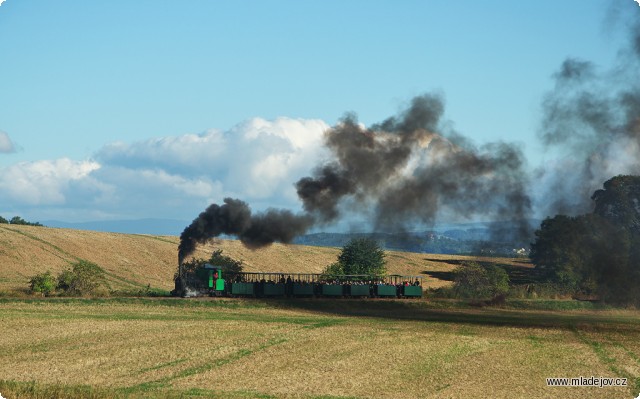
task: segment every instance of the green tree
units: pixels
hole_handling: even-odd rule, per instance
[[[9,222],[8,220],[1,216],[0,217],[0,224],[8,224]]]
[[[35,275],[30,280],[30,288],[32,293],[39,293],[45,296],[49,296],[55,291],[56,287],[56,280],[49,270],[47,272]]]
[[[64,271],[58,276],[58,289],[62,290],[65,294],[72,295],[88,295],[94,293],[97,288],[106,284],[106,280],[104,272],[98,265],[84,260],[80,260],[72,265],[72,268]]]
[[[386,264],[384,251],[375,240],[368,238],[356,238],[351,240],[343,247],[341,252],[338,257],[337,264],[331,265],[327,268],[336,271],[342,270],[343,274],[352,275],[386,274]]]
[[[553,218],[548,218],[543,221],[540,229],[535,231],[535,242],[531,244],[530,258],[536,267],[547,280],[559,284],[568,289],[575,289],[579,287],[582,277],[582,273],[584,253],[581,249],[584,233],[582,229],[583,224],[578,219],[562,215],[558,215]]]

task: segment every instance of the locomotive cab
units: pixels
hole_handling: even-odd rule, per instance
[[[208,280],[207,283],[207,287],[211,290],[216,294],[221,294],[225,289],[225,282],[223,278],[222,271],[221,267],[217,267],[207,263],[204,267],[207,273]]]

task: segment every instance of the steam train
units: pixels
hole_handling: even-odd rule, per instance
[[[257,272],[243,272],[231,274],[224,278],[222,268],[207,264],[188,277],[180,277],[176,279],[175,294],[182,297],[205,296],[250,297],[292,297],[367,298],[421,298],[423,294],[423,276],[383,275],[333,275],[293,273]]]

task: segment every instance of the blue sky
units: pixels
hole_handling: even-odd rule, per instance
[[[536,135],[539,128],[542,96],[554,86],[552,76],[568,56],[588,60],[604,67],[611,65],[624,41],[624,20],[640,18],[640,7],[631,0],[451,1],[248,1],[71,1],[5,0],[0,9],[0,216],[21,215],[27,219],[76,221],[162,217],[190,220],[209,204],[230,195],[242,198],[259,210],[269,206],[300,209],[292,184],[327,156],[321,145],[322,131],[352,110],[363,124],[373,124],[397,113],[413,96],[428,92],[442,93],[446,103],[445,119],[458,131],[478,144],[499,140],[520,143],[532,168],[546,159]]]

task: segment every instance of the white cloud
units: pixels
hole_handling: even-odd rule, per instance
[[[278,206],[280,201],[291,202],[294,182],[307,173],[316,165],[323,150],[322,140],[323,134],[330,126],[320,120],[308,120],[281,118],[271,121],[255,118],[237,125],[228,131],[208,130],[198,135],[190,134],[152,139],[131,144],[119,143],[108,144],[98,152],[97,159],[105,165],[135,170],[161,170],[170,175],[219,181],[223,189],[217,190],[220,195],[234,195],[249,199],[273,200],[273,206]]]
[[[0,153],[10,153],[15,152],[15,146],[11,140],[6,132],[0,131]]]
[[[246,201],[256,209],[271,207],[295,208],[300,206],[293,184],[301,177],[308,175],[324,154],[323,134],[330,127],[322,121],[281,118],[272,121],[256,118],[242,123],[226,131],[210,129],[200,134],[187,134],[158,138],[132,143],[108,143],[96,153],[95,160],[74,161],[69,159],[47,160],[24,162],[0,169],[0,202],[4,207],[1,211],[25,215],[37,214],[39,220],[56,219],[79,221],[90,219],[131,219],[148,217],[190,219],[212,202],[219,202],[226,196],[236,197]]]
[[[255,118],[238,125],[232,129],[232,132],[237,132],[244,136],[247,141],[258,140],[262,137],[271,136],[282,138],[290,142],[294,148],[302,149],[317,145],[321,139],[323,134],[329,127],[324,121],[318,120],[310,120],[294,119],[281,117],[273,121],[268,121],[261,118]]]
[[[142,169],[132,169],[108,165],[102,167],[94,176],[101,181],[115,189],[109,201],[121,202],[121,206],[132,202],[142,202],[143,207],[155,204],[177,202],[177,198],[185,198],[201,200],[206,200],[218,194],[222,191],[221,183],[207,178],[182,176],[168,173],[162,170]]]
[[[99,188],[100,184],[89,178],[90,173],[98,169],[100,165],[95,162],[87,161],[73,161],[66,158],[53,161],[46,160],[33,162],[24,162],[4,168],[0,170],[0,197],[6,202],[15,201],[31,205],[54,204],[63,204],[67,202],[68,189],[72,183],[81,183]]]
[[[229,186],[246,194],[250,197],[263,199],[284,196],[291,200],[295,195],[293,183],[303,176],[307,175],[313,167],[317,165],[325,150],[323,144],[323,134],[330,127],[323,122],[316,120],[306,121],[280,118],[272,122],[257,118],[237,126],[231,131],[231,137],[237,138],[232,144],[228,163],[231,167],[227,179]],[[233,153],[240,154],[240,159],[233,163]]]
[[[213,165],[219,153],[225,146],[224,138],[221,132],[214,130],[209,130],[199,135],[190,134],[160,138],[155,138],[131,144],[119,142],[108,144],[98,152],[98,159],[106,163],[119,165],[131,168],[148,167],[161,167],[171,169],[194,170]]]

